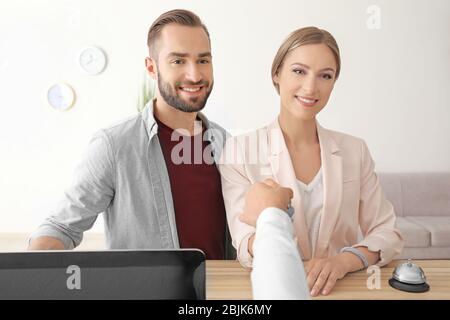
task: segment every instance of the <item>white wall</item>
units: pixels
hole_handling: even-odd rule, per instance
[[[276,116],[279,108],[278,98],[270,81],[270,67],[276,50],[288,33],[301,26],[313,25],[328,29],[336,38],[342,51],[342,72],[329,104],[318,117],[323,126],[362,137],[367,141],[379,171],[450,171],[450,3],[445,0],[389,0],[309,1],[293,0],[263,1],[259,0],[205,1],[189,1],[33,0],[0,0],[0,232],[30,232],[46,217],[71,179],[73,169],[94,131],[136,113],[136,98],[142,79],[148,27],[161,12],[178,7],[191,9],[202,17],[212,36],[215,78],[215,87],[205,113],[231,131],[240,132],[262,126]],[[77,66],[77,55],[83,47],[91,44],[101,46],[108,53],[109,67],[99,76],[88,76]],[[51,84],[62,81],[71,84],[77,95],[76,105],[68,112],[56,112],[46,103],[46,93]],[[381,12],[381,29],[371,30],[366,25],[370,15],[366,11],[370,5],[377,5]],[[102,223],[97,223],[93,231],[102,231]]]

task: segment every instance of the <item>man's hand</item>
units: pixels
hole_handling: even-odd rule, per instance
[[[41,236],[31,241],[27,249],[28,251],[41,250],[65,250],[65,248],[63,242],[56,238],[47,236]]]
[[[271,179],[267,179],[263,182],[258,182],[252,185],[246,195],[245,200],[244,212],[238,217],[241,221],[252,226],[256,226],[256,222],[261,212],[265,209],[271,207],[275,207],[284,210],[286,210],[293,196],[293,193],[291,189],[282,187],[273,180]]]

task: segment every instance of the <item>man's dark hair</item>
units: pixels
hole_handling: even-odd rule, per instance
[[[192,12],[187,10],[181,9],[175,9],[162,14],[156,19],[152,25],[149,30],[147,39],[147,43],[149,50],[150,57],[157,60],[158,54],[157,41],[160,35],[162,29],[167,25],[173,23],[185,26],[198,27],[202,27],[206,33],[209,39],[210,38],[209,33],[206,27],[198,16]]]

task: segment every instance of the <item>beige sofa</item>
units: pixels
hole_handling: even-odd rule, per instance
[[[379,173],[380,182],[388,199],[394,206],[397,217],[397,227],[401,231],[405,241],[405,246],[402,253],[395,258],[398,259],[450,259],[450,172],[443,173]]]

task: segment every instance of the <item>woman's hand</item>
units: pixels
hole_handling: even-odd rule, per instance
[[[345,252],[329,258],[314,258],[305,263],[305,269],[307,276],[308,285],[311,290],[311,296],[317,296],[320,292],[324,295],[329,294],[336,284],[337,280],[341,279],[349,272],[351,272],[355,264],[362,264],[358,257],[351,253]]]
[[[293,191],[289,188],[285,188],[281,186],[272,179],[266,179],[266,181],[254,183],[249,189],[245,197],[245,204],[243,213],[239,217],[240,221],[252,226],[256,226],[256,221],[263,210],[270,207],[278,208],[282,210],[286,210],[293,196]]]

